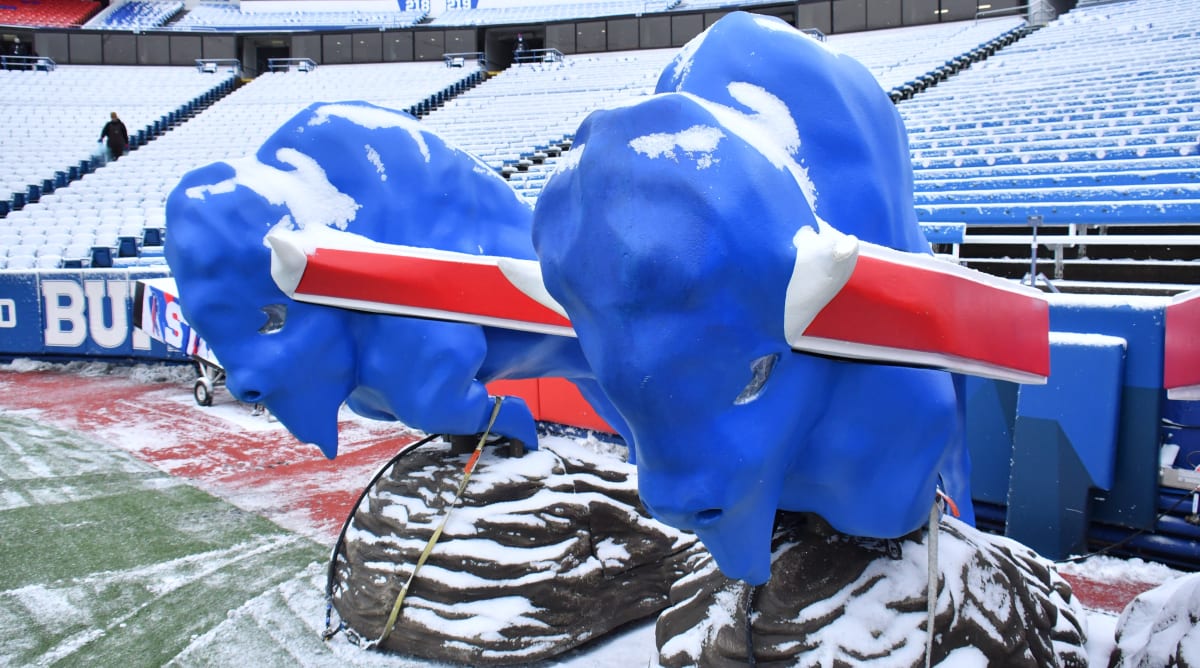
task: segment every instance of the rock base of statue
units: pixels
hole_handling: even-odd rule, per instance
[[[635,468],[614,452],[625,448],[597,441],[551,438],[519,459],[506,458],[487,447],[440,537],[407,593],[394,629],[377,648],[421,658],[476,666],[524,664],[551,658],[630,622],[656,614],[668,605],[669,590],[703,548],[694,537],[656,522],[643,511],[637,495]],[[370,489],[352,519],[335,559],[333,604],[352,636],[372,642],[380,637],[400,591],[453,500],[469,455],[453,455],[449,446],[435,441],[404,457]]]
[[[858,540],[835,532],[815,515],[780,513],[774,538],[772,576],[766,584],[755,588],[724,577],[709,558],[694,573],[678,582],[671,592],[672,607],[660,614],[656,634],[662,666],[746,666],[751,652],[756,662],[777,666],[869,666],[917,667],[926,665],[929,566],[928,533],[925,529],[895,541]],[[1029,549],[1006,538],[984,534],[952,518],[942,518],[937,535],[935,627],[931,665],[981,665],[1037,668],[1088,665],[1083,610],[1052,564]]]

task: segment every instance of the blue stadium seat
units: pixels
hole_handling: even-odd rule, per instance
[[[164,229],[156,227],[147,227],[143,229],[142,244],[143,248],[148,247],[161,247],[164,243]]]
[[[90,260],[90,266],[94,268],[109,268],[114,266],[114,252],[113,248],[106,246],[96,246],[92,248]]]
[[[138,238],[133,236],[120,236],[118,239],[117,256],[122,258],[133,257],[137,257],[139,253]]]

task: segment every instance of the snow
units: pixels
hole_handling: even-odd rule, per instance
[[[314,562],[229,611],[220,622],[191,637],[173,661],[183,665],[288,664],[303,666],[363,666],[397,668],[428,666],[428,662],[359,650],[341,634],[322,644],[325,563]],[[77,657],[102,636],[121,633],[139,612],[136,607],[115,618],[99,618],[104,581],[136,583],[157,598],[214,576],[223,566],[256,555],[267,558],[277,549],[300,545],[309,535],[329,544],[329,528],[313,524],[312,518],[292,516],[289,524],[310,524],[297,534],[271,536],[146,567],[99,572],[91,579],[75,582],[37,582],[0,593],[0,635],[11,637],[27,624],[60,625],[75,619],[79,628],[57,641],[40,655],[43,662]],[[195,411],[198,418],[212,419],[226,431],[249,435],[271,433],[282,428],[265,417],[251,415],[251,409],[230,400],[205,409],[189,403],[190,368],[169,366],[57,365],[19,360],[0,367],[0,376],[55,369],[76,377],[154,386],[149,396]],[[860,645],[865,651],[893,642],[897,634],[919,634],[924,613],[898,618],[877,605],[877,599],[907,595],[923,598],[926,576],[921,555],[903,573],[892,573],[887,585],[876,585],[852,602],[861,618],[876,618],[875,629],[832,625],[822,631],[831,643]],[[654,623],[651,619],[569,653],[549,666],[567,668],[655,665]],[[1167,585],[1162,594],[1190,585],[1181,573],[1163,565],[1141,560],[1097,556],[1059,566],[1062,573],[1099,582],[1126,582]],[[127,454],[157,448],[158,431],[114,427],[102,437],[122,448],[92,447],[70,474],[105,470],[152,471],[150,467]],[[1104,665],[1115,646],[1116,615],[1102,611],[1088,611],[1088,653],[1094,665]],[[483,610],[459,609],[463,636],[488,633],[489,622],[524,615],[530,603],[522,598]],[[612,445],[598,439],[551,436],[558,456],[611,454]],[[1167,620],[1156,627],[1156,638],[1181,638],[1192,632],[1184,652],[1200,654],[1200,641],[1179,610],[1167,610]],[[237,505],[259,512],[295,493],[269,487],[229,499]],[[744,590],[736,584],[720,596],[710,613],[714,620],[731,614]],[[985,665],[977,652],[958,650],[942,666]],[[179,477],[148,477],[143,484],[153,487],[187,484]],[[48,417],[28,427],[29,438],[44,438],[51,428]],[[9,399],[0,399],[0,416],[37,416],[37,411],[9,409]],[[28,462],[27,470],[50,476],[66,475],[51,465]],[[369,478],[369,470],[345,470],[349,489]],[[535,451],[528,460],[533,469],[544,469],[550,457],[549,451]],[[600,559],[618,555],[621,545],[603,544],[595,549]],[[427,567],[422,576],[448,580],[463,576]],[[939,562],[948,565],[967,557],[948,550],[939,554]],[[4,601],[16,601],[27,616],[13,620]],[[88,485],[72,485],[72,498],[87,498]],[[985,596],[994,611],[1006,604],[1002,597]],[[5,443],[25,443],[15,435],[0,431]],[[676,638],[673,642],[697,647],[699,638]],[[985,583],[959,583],[979,593]],[[0,643],[0,660],[14,647]],[[471,512],[462,512],[457,521],[471,522]],[[493,485],[483,473],[477,484]],[[496,583],[479,581],[474,585],[493,588]],[[23,475],[19,471],[4,470],[4,476]],[[482,542],[471,547],[494,550]],[[956,596],[950,587],[941,596]],[[551,547],[544,558],[554,559]]]
[[[755,112],[750,114],[688,94],[696,103],[710,112],[720,125],[760,151],[765,158],[778,169],[788,171],[795,180],[811,211],[816,212],[817,192],[804,166],[796,162],[792,152],[798,149],[802,141],[796,122],[786,104],[779,98],[760,86],[744,82],[730,82],[728,90],[733,99]],[[818,223],[823,227],[828,226],[818,218]]]
[[[1104,308],[1129,308],[1140,311],[1161,311],[1171,299],[1167,297],[1132,295],[1110,295],[1075,293],[1049,293],[1045,296],[1052,306]]]
[[[414,606],[408,614],[415,620],[429,627],[439,627],[447,630],[448,634],[460,638],[482,638],[499,639],[500,631],[519,623],[530,625],[545,626],[541,622],[527,614],[535,611],[529,600],[521,597],[499,597],[480,601],[463,601],[449,609],[432,601],[422,599],[422,606]],[[439,612],[448,614],[435,614]]]
[[[1091,333],[1056,332],[1052,330],[1049,335],[1050,344],[1069,345],[1080,347],[1110,347],[1114,346],[1127,347],[1127,340],[1121,337]]]
[[[655,133],[638,137],[630,141],[629,145],[635,151],[652,159],[664,158],[679,162],[674,150],[678,149],[687,154],[690,159],[696,162],[697,169],[705,169],[716,163],[712,155],[717,148],[719,141],[726,136],[718,128],[710,126],[695,125],[678,133]]]
[[[1163,564],[1145,561],[1137,558],[1123,559],[1106,556],[1094,556],[1078,562],[1068,561],[1059,566],[1059,572],[1085,577],[1099,582],[1124,581],[1142,582],[1154,585],[1160,585],[1178,579],[1181,575],[1180,571],[1171,568]]]
[[[431,161],[431,154],[424,137],[424,129],[418,121],[409,116],[379,107],[345,104],[328,104],[318,107],[309,123],[310,126],[320,125],[329,122],[330,117],[339,117],[367,129],[398,128],[406,131],[417,145],[427,164]]]
[[[1196,665],[1200,660],[1200,629],[1196,626],[1200,619],[1200,573],[1172,580],[1136,599],[1122,612],[1119,623],[1123,635],[1116,641],[1126,661],[1140,665],[1165,665],[1172,657],[1182,665]]]
[[[382,162],[381,157],[377,150],[372,146],[368,144],[365,147],[368,160],[374,165],[380,177],[380,182],[386,182],[388,177],[386,173],[384,164]]]
[[[216,194],[231,192],[239,186],[253,190],[273,205],[285,205],[295,217],[295,225],[302,229],[318,226],[335,226],[342,230],[355,217],[361,205],[340,191],[330,182],[324,169],[311,157],[292,148],[281,148],[276,153],[275,158],[292,169],[284,170],[263,164],[252,156],[229,160],[228,164],[234,168],[236,176],[216,184],[192,187],[186,190],[186,196],[195,199],[204,199],[209,193]]]
[[[784,335],[789,344],[795,345],[820,312],[845,285],[853,272],[858,255],[859,247],[857,238],[843,233],[830,226],[825,226],[819,232],[809,227],[801,227],[794,237],[793,244],[797,250],[792,274],[786,289],[784,316]]]

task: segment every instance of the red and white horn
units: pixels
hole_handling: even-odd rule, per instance
[[[1041,291],[921,254],[908,253],[861,241],[826,226],[821,232],[804,227],[796,235],[797,258],[785,301],[785,337],[794,350],[885,363],[933,367],[961,373],[1028,384],[1044,384],[1049,374],[1049,307]]]
[[[822,234],[807,228],[796,235],[797,261],[787,292],[784,336],[794,350],[876,362],[923,366],[1023,383],[1044,383],[1049,373],[1048,304],[1038,291],[926,256],[892,250],[826,229]],[[266,237],[272,249],[271,273],[278,287],[295,300],[357,310],[461,322],[562,336],[576,335],[564,310],[546,291],[537,261],[378,243],[361,236],[323,228],[317,232],[276,230]]]

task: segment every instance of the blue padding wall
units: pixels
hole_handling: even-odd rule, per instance
[[[1134,528],[1153,529],[1158,491],[1158,455],[1160,423],[1165,396],[1163,388],[1164,322],[1168,297],[1151,297],[1080,295],[1051,295],[1050,300],[1050,325],[1052,331],[1103,334],[1125,339],[1127,345],[1120,399],[1120,415],[1117,433],[1117,447],[1112,489],[1098,494],[1096,503],[1092,508],[1094,521]]]
[[[1091,513],[1090,493],[1093,488],[1108,490],[1112,487],[1126,344],[1123,338],[1103,335],[1051,333],[1051,375],[1045,385],[1022,385],[1019,391],[1007,504],[1006,534],[1054,560],[1086,552],[1088,526]]]
[[[969,376],[965,378],[965,437],[971,460],[971,489],[973,499],[997,505],[1007,504],[1012,455],[1013,434],[1019,385],[1014,383]]]
[[[150,338],[132,326],[134,284],[138,279],[166,276],[167,271],[158,269],[55,270],[32,273],[0,272],[0,357],[70,358],[114,358],[148,360],[188,360],[186,356]]]
[[[1180,449],[1173,463],[1175,466],[1193,468],[1200,467],[1200,401],[1175,401],[1169,400],[1164,403],[1163,417],[1173,424],[1163,426],[1163,442],[1178,445]]]
[[[1111,488],[1093,490],[1092,520],[1132,528],[1153,528],[1158,490],[1158,448],[1160,441],[1160,417],[1166,403],[1163,389],[1164,315],[1169,298],[1157,297],[1078,295],[1049,295],[1051,331],[1110,336],[1125,340],[1125,360],[1120,376],[1118,420],[1116,428],[1116,455],[1111,464]],[[968,377],[966,384],[966,442],[972,458],[972,497],[978,501],[1005,507],[1009,503],[1010,479],[1019,474],[1012,471],[1020,386],[1010,383]],[[1067,397],[1082,403],[1072,413],[1086,422],[1091,399],[1084,393]],[[1027,420],[1051,418],[1055,416],[1030,413]],[[1098,477],[1107,478],[1108,472],[1096,468]],[[1065,432],[1061,438],[1069,440],[1074,436]],[[1079,433],[1080,426],[1067,427]]]

